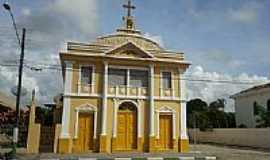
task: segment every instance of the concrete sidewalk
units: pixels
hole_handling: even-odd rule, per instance
[[[50,153],[44,154],[46,153],[40,154],[22,154],[24,153],[18,154],[19,159],[26,160],[40,160],[38,159],[47,160],[108,160],[112,159],[112,160],[116,159],[121,160],[148,160],[144,156],[151,160],[192,160],[201,159],[199,160],[207,159],[212,160],[216,159],[221,160],[270,160],[270,152],[252,148],[245,148],[241,147],[241,148],[229,146],[220,146],[204,144],[197,145],[190,145],[191,152],[185,154],[175,153],[121,153],[105,154],[99,153],[77,154],[54,154]]]
[[[215,160],[216,158],[215,156],[208,154],[208,155],[200,153],[201,152],[192,152],[184,154],[178,153],[114,153],[110,154],[98,153],[75,154],[55,154],[51,153],[31,154],[18,154],[18,158],[22,160],[34,160],[38,159],[43,160],[198,160]]]

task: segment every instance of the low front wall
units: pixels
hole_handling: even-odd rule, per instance
[[[53,148],[54,153],[57,153],[58,151],[59,137],[60,137],[61,127],[63,125],[59,124],[56,124],[55,127],[55,131],[54,146],[54,150]]]
[[[252,128],[242,129],[238,128],[230,129],[225,128],[223,129],[213,129],[213,131],[202,132],[197,129],[189,129],[189,134],[190,140],[194,141],[194,137],[197,142],[206,143],[213,143],[230,145],[245,146],[252,147],[265,148],[270,149],[270,137],[269,139],[270,133],[270,128]]]
[[[39,147],[40,135],[40,131],[41,125],[39,124],[33,123],[32,125],[32,122],[29,126],[28,134],[27,143],[27,152],[30,153],[39,153]]]

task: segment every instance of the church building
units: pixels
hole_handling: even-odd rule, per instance
[[[159,44],[144,36],[144,34],[136,28],[134,18],[131,14],[131,10],[136,8],[128,0],[128,4],[124,5],[128,12],[124,19],[124,26],[119,29],[117,29],[115,33],[102,36],[90,43],[81,43],[71,42],[67,43],[67,51],[60,53],[63,75],[64,84],[63,105],[63,110],[58,140],[57,152],[62,153],[74,153],[97,152],[109,153],[118,152],[161,152],[165,151],[180,152],[187,152],[189,143],[187,134],[186,121],[186,94],[187,91],[183,75],[191,63],[185,61],[183,52],[176,52],[163,48]]]

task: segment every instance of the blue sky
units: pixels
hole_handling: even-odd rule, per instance
[[[228,0],[224,1],[220,0],[174,0],[158,1],[154,0],[140,1],[134,1],[137,8],[134,14],[136,18],[138,28],[151,34],[161,36],[166,47],[177,50],[184,51],[187,57],[193,61],[193,63],[201,65],[210,71],[229,72],[232,74],[237,74],[242,72],[246,72],[250,74],[256,74],[270,76],[269,68],[270,66],[270,61],[266,59],[269,54],[270,34],[270,23],[269,19],[270,11],[270,1],[238,0]],[[101,33],[111,32],[111,27],[115,28],[119,26],[121,15],[125,14],[121,6],[122,1],[109,1],[102,1],[99,8],[101,19]]]
[[[267,81],[270,76],[269,67],[270,69],[270,23],[269,19],[270,11],[270,0],[264,0],[156,0],[133,0],[133,4],[138,8],[132,13],[136,19],[136,26],[149,37],[161,43],[166,48],[178,51],[184,52],[188,60],[192,61],[193,66],[189,71],[195,76],[206,76],[210,78],[248,80],[262,82]],[[90,42],[97,36],[114,32],[118,28],[122,26],[122,17],[127,13],[121,6],[127,1],[121,0],[36,0],[22,0],[18,1],[12,0],[3,0],[0,2],[9,2],[12,6],[19,28],[23,26],[27,27],[27,46],[26,59],[33,64],[41,62],[54,63],[59,63],[58,56],[58,52],[65,47],[65,42],[71,40],[85,42]],[[33,85],[39,88],[40,92],[40,98],[44,101],[49,101],[48,95],[52,95],[62,91],[62,81],[60,72],[44,71],[41,73],[36,73],[26,70],[24,75],[26,88],[33,88]],[[2,60],[10,60],[19,55],[16,46],[15,37],[12,27],[9,15],[1,7],[0,12],[0,48],[7,48],[0,55]],[[210,101],[216,98],[229,95],[240,90],[251,86],[230,86],[231,90],[227,91],[223,90],[224,86],[219,86],[211,84],[195,84],[190,86],[191,98],[200,97]],[[16,69],[2,67],[0,70],[0,90],[5,91],[15,84],[16,74]],[[52,82],[49,75],[56,75],[57,80]],[[45,90],[44,88],[50,88],[50,91]]]
[[[187,57],[195,64],[201,65],[210,71],[229,72],[232,74],[237,74],[243,72],[265,76],[270,76],[269,68],[270,64],[266,57],[269,55],[270,33],[270,23],[269,19],[270,11],[270,1],[266,0],[203,0],[168,0],[164,1],[158,0],[150,0],[144,1],[134,0],[133,2],[137,9],[132,13],[136,18],[136,22],[137,28],[152,35],[160,36],[166,48],[177,50],[185,52]],[[115,0],[111,1],[105,0],[100,0],[95,2],[96,7],[97,27],[94,32],[98,35],[114,32],[116,28],[120,27],[122,22],[121,17],[126,14],[125,10],[121,7],[125,0]],[[29,10],[29,14],[34,14],[46,8],[46,6],[52,5],[57,0],[49,0],[45,1],[39,0],[34,1],[26,0],[15,1],[10,0],[9,3],[11,3],[17,18],[28,18],[23,14]],[[0,20],[2,21],[1,25],[7,25],[4,21],[9,22],[9,17],[2,10]],[[201,61],[203,56],[207,63]],[[83,40],[87,40],[87,35],[85,35]],[[89,41],[94,37],[89,35]],[[83,21],[88,21],[87,16]],[[78,29],[76,34],[81,34]]]

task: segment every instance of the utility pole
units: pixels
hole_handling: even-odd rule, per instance
[[[11,17],[13,25],[16,35],[21,51],[20,58],[20,62],[18,72],[19,73],[18,77],[18,81],[16,99],[16,120],[15,125],[13,131],[13,150],[12,148],[13,157],[16,153],[16,148],[18,144],[19,127],[20,115],[20,100],[22,84],[23,67],[24,61],[24,57],[25,39],[26,30],[24,27],[22,30],[22,39],[20,40],[16,24],[15,19],[12,12],[11,7],[8,3],[4,3],[3,5],[4,9],[8,11]]]
[[[13,135],[14,151],[16,154],[16,149],[18,142],[19,127],[20,115],[20,99],[21,93],[22,79],[23,71],[24,55],[25,38],[26,29],[24,27],[22,30],[21,51],[20,58],[19,70],[18,71],[19,74],[18,79],[17,93],[16,102],[16,122]]]

